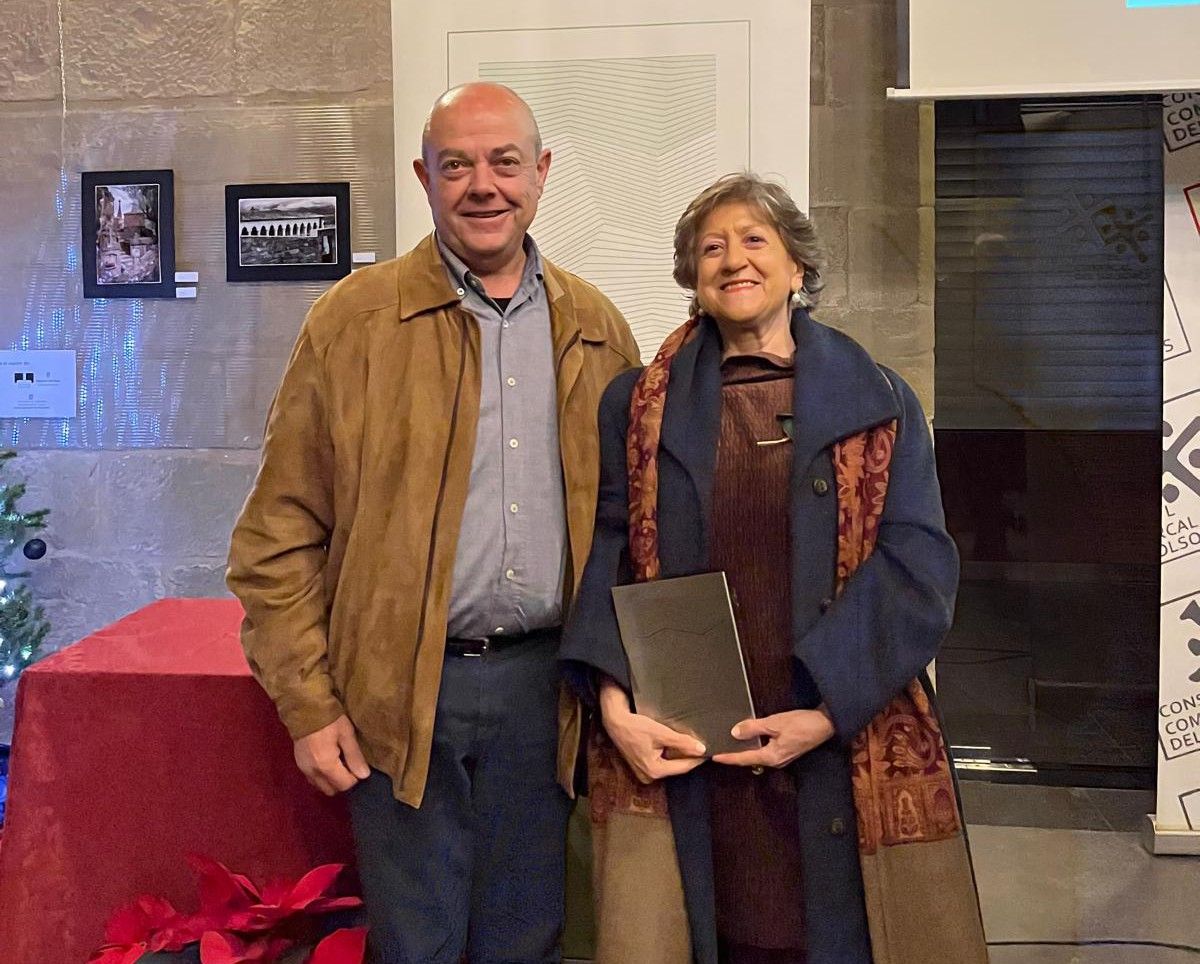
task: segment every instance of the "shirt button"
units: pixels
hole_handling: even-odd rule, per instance
[[[511,376],[506,379],[506,384],[510,387],[515,387],[517,383],[516,378]]]
[[[508,443],[510,448],[515,449],[517,448],[519,444],[518,439],[514,438],[511,438]]]
[[[456,289],[456,294],[461,297],[465,295],[465,290],[461,287]]]
[[[518,512],[519,508],[518,504],[514,502],[510,504],[509,509],[510,513],[516,514]]]
[[[826,613],[833,605],[833,599],[828,597],[821,600],[819,604],[820,613]]]
[[[505,571],[505,578],[508,580],[513,580],[515,577],[515,569],[510,568]]]
[[[823,496],[827,494],[829,486],[826,480],[822,478],[818,478],[813,481],[812,488],[815,494],[819,496]]]
[[[506,320],[502,323],[502,327],[506,329],[510,327],[510,323]]]
[[[499,626],[494,629],[494,634],[503,634],[505,627]]]
[[[840,817],[836,817],[831,822],[829,830],[830,834],[834,836],[841,836],[845,834],[846,826],[844,819]]]

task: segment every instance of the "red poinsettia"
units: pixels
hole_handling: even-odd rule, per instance
[[[362,899],[354,896],[335,896],[330,893],[344,869],[344,864],[330,864],[317,867],[294,882],[277,879],[259,889],[249,878],[235,873],[209,857],[194,854],[187,859],[198,876],[200,907],[195,914],[183,915],[163,898],[143,896],[114,914],[106,927],[105,942],[89,960],[89,964],[133,964],[145,953],[158,950],[175,951],[199,941],[202,964],[242,964],[247,961],[270,964],[301,942],[312,939],[316,916],[334,911],[359,907]],[[365,950],[366,928],[348,928],[334,932],[319,943],[310,957],[310,964],[361,964]]]

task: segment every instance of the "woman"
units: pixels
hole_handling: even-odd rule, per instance
[[[650,367],[617,377],[601,401],[601,482],[593,547],[562,651],[566,674],[599,716],[588,758],[595,857],[599,962],[710,962],[794,964],[976,964],[987,959],[951,769],[924,672],[951,621],[958,557],[944,526],[930,440],[922,409],[908,386],[847,337],[813,321],[807,311],[820,291],[823,260],[811,223],[782,188],[747,173],[721,178],[691,203],[675,229],[675,280],[694,293],[691,320],[668,339]],[[702,745],[630,709],[628,673],[609,593],[619,583],[724,569],[733,593],[747,672],[759,717],[736,725],[735,738],[762,737],[763,747],[705,759]]]

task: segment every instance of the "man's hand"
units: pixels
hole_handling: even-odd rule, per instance
[[[736,739],[750,739],[756,737],[767,737],[767,742],[762,748],[714,755],[713,762],[741,766],[782,768],[831,738],[836,733],[831,718],[824,705],[812,710],[794,710],[756,719],[744,720],[734,726],[730,734]]]
[[[348,717],[343,714],[330,724],[306,736],[294,741],[294,755],[298,767],[312,785],[329,797],[351,788],[360,780],[369,777],[370,770],[360,750],[353,726]]]
[[[649,783],[662,778],[687,773],[704,762],[705,746],[693,737],[678,732],[648,717],[631,712],[625,691],[613,681],[606,681],[601,685],[600,706],[605,730],[640,782]],[[663,754],[668,751],[672,753],[671,759]]]

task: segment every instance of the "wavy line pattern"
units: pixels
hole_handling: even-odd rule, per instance
[[[544,255],[600,287],[629,320],[644,357],[650,359],[665,337],[685,320],[688,297],[672,280],[673,227],[689,201],[721,173],[717,169],[717,66],[715,54],[658,57],[480,63],[479,78],[507,84],[526,98],[538,119],[545,144],[553,150],[551,177],[533,232]]]

